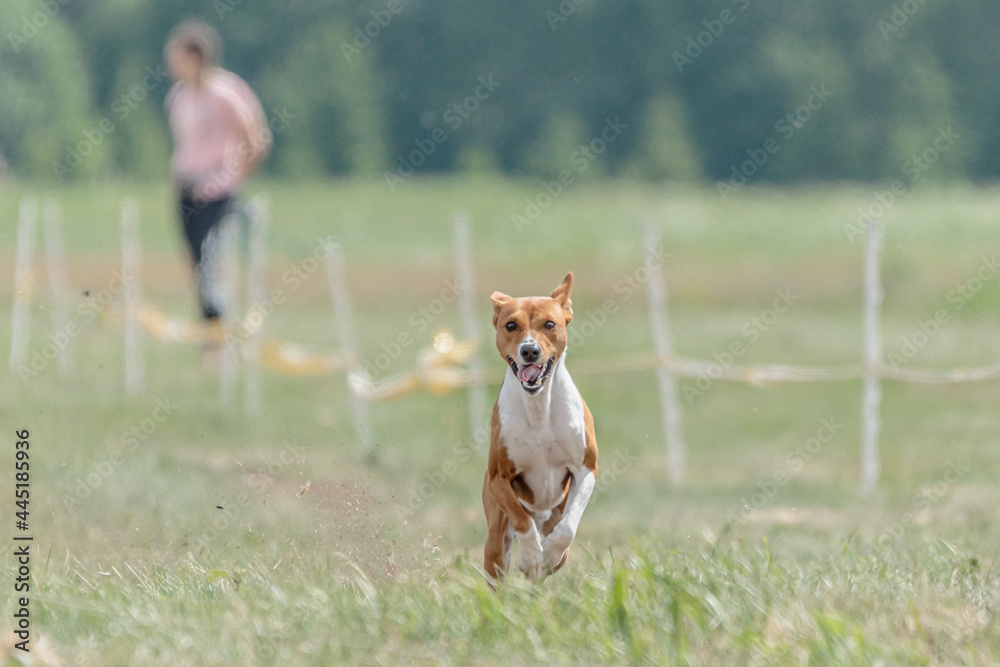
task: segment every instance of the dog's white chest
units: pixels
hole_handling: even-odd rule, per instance
[[[501,433],[509,457],[533,495],[533,503],[523,503],[532,511],[547,511],[558,505],[563,498],[563,484],[568,472],[578,470],[583,464],[586,442],[583,400],[561,362],[546,396],[526,396],[510,370],[501,390],[499,402],[499,416],[501,423]]]

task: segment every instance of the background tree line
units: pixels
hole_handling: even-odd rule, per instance
[[[508,3],[471,3],[458,0],[291,0],[278,4],[242,0],[101,0],[6,0],[0,7],[0,153],[14,175],[65,180],[112,176],[158,178],[164,176],[171,143],[161,106],[171,82],[164,76],[162,46],[172,25],[197,16],[217,27],[226,43],[224,65],[246,78],[259,93],[276,134],[275,151],[266,168],[274,176],[426,173],[462,170],[551,178],[568,169],[576,176],[610,175],[662,180],[801,181],[899,179],[915,156],[928,166],[914,171],[926,179],[991,179],[1000,174],[1000,138],[994,120],[1000,85],[995,70],[1000,49],[1000,4],[976,0],[956,4],[916,0],[890,2],[741,0],[686,2],[678,0],[518,0]],[[572,168],[580,146],[590,148],[585,171]],[[945,150],[931,150],[943,130],[954,138]],[[623,129],[610,141],[599,140],[610,121]]]

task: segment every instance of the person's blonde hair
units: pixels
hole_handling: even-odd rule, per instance
[[[174,48],[179,48],[187,53],[196,55],[199,59],[204,70],[220,64],[222,56],[222,46],[221,39],[217,31],[212,26],[200,21],[193,20],[183,22],[172,29],[168,37],[165,47],[165,53]]]

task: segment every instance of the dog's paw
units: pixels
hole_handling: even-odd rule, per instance
[[[536,581],[542,577],[544,560],[542,546],[536,532],[520,539],[520,555],[519,568],[529,580]]]
[[[542,545],[543,564],[545,571],[550,572],[554,571],[560,564],[573,541],[574,536],[571,531],[562,526],[557,526],[555,530],[543,540]]]

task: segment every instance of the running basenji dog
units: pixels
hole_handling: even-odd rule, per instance
[[[493,411],[490,447],[482,497],[489,530],[484,550],[485,570],[496,581],[505,575],[514,538],[519,539],[520,569],[533,582],[562,568],[595,485],[598,453],[592,416],[565,366],[567,326],[573,318],[570,295],[574,275],[570,272],[549,297],[514,298],[499,292],[492,293],[497,347],[508,368]]]

